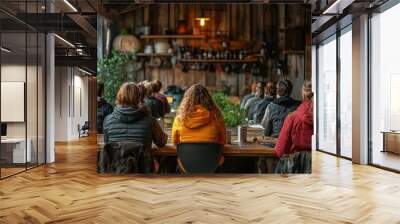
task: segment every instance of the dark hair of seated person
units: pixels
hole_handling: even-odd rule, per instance
[[[293,86],[290,80],[286,79],[282,79],[284,80],[280,80],[277,84],[277,95],[280,96],[286,96],[286,95],[290,96],[293,88]]]
[[[268,81],[264,89],[264,95],[266,96],[270,96],[274,97],[276,94],[276,84],[272,81]]]
[[[153,86],[154,84],[153,88],[153,92],[156,93],[160,92],[162,88],[162,84],[160,80],[156,80],[154,81],[153,82]]]

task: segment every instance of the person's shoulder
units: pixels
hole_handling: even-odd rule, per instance
[[[142,110],[143,116],[143,118],[150,119],[148,118],[153,118],[152,116],[151,109],[148,105],[144,105],[139,109]]]
[[[145,112],[144,110],[144,114],[142,118],[141,119],[141,123],[142,123],[149,126],[150,127],[153,123],[157,123],[157,119],[156,118],[152,116],[151,111],[150,113],[147,109]]]
[[[250,93],[248,94],[246,94],[243,98],[243,99],[251,97],[253,95]]]
[[[263,101],[270,103],[274,101],[275,99],[275,97],[267,97],[263,99],[265,100]]]
[[[270,108],[274,108],[281,107],[276,101],[273,101],[269,103],[268,106]]]
[[[259,101],[256,103],[256,108],[258,108],[262,106],[264,103],[265,105],[265,100],[263,99]]]
[[[115,122],[116,120],[116,119],[113,114],[113,113],[109,114],[104,118],[103,124],[105,128],[107,126],[110,124]]]
[[[159,93],[155,96],[162,99],[167,99],[167,97],[163,94]]]
[[[292,98],[292,101],[294,105],[298,106],[303,102],[301,100],[297,100]]]
[[[179,124],[182,120],[181,116],[180,115],[176,115],[174,119],[174,122],[179,122]]]
[[[297,116],[296,112],[292,112],[290,113],[286,116],[286,117],[284,121],[284,123],[288,123],[291,124],[296,123],[296,120],[298,120],[298,116]]]

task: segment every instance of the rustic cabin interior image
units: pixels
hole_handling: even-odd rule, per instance
[[[400,223],[400,178],[400,104],[396,97],[400,94],[400,66],[397,55],[400,50],[399,39],[400,4],[398,0],[155,0],[0,0],[0,7],[0,223],[323,223]]]
[[[192,172],[243,173],[274,173],[279,160],[274,149],[280,130],[287,115],[295,111],[303,99],[302,94],[303,83],[311,78],[311,20],[310,5],[294,4],[152,4],[138,6],[135,10],[115,16],[102,17],[102,32],[97,39],[103,43],[103,54],[98,63],[98,77],[100,96],[107,106],[113,106],[120,86],[125,82],[142,83],[149,94],[145,94],[144,102],[169,138],[164,147],[152,147],[151,153],[157,168],[154,173],[184,173],[182,164],[177,164],[177,159],[186,164],[195,161],[181,161],[179,154],[192,149],[183,149],[187,143],[196,144],[203,148],[202,143],[219,143],[226,144],[221,155],[213,155],[213,149],[201,151],[206,155],[196,154],[205,158],[222,157],[226,160],[217,167],[205,169],[198,167]],[[180,119],[185,98],[184,94],[194,84],[203,86],[217,106],[224,127],[217,130],[224,138],[210,136],[206,138],[198,137],[205,130],[213,132],[214,128],[205,123],[187,130],[175,127]],[[109,157],[111,144],[125,139],[119,138],[127,134],[116,130],[128,123],[123,123],[118,125],[108,124],[104,113],[98,117],[97,123],[103,124],[104,136],[99,135],[100,143],[104,148],[100,153],[99,169],[106,173],[112,163]],[[169,105],[160,112],[153,102],[157,100],[160,93],[164,93]],[[275,101],[277,109],[268,117],[264,116],[269,103]],[[153,94],[151,82],[159,82],[162,86]],[[308,160],[304,166],[310,167],[311,157],[310,152],[303,152]],[[255,95],[247,103],[242,99],[247,93]],[[207,102],[202,103],[194,106],[208,107]],[[282,97],[278,102],[277,85]],[[311,171],[311,169],[295,171],[302,173]],[[195,115],[187,119],[201,119]],[[311,150],[311,133],[308,140]],[[206,158],[201,163],[209,163]],[[163,15],[156,18],[150,15]],[[117,9],[110,8],[110,13]],[[118,59],[122,59],[117,63],[113,62]]]

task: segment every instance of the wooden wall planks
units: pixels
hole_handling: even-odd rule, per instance
[[[176,42],[206,46],[212,43],[214,39],[221,38],[219,34],[223,33],[228,34],[226,38],[232,40],[246,41],[252,47],[259,50],[263,42],[269,43],[269,50],[270,58],[265,60],[262,71],[262,75],[256,76],[249,74],[229,74],[205,71],[191,71],[184,73],[177,68],[172,69],[147,67],[144,76],[142,72],[138,75],[147,79],[159,79],[163,82],[165,87],[172,84],[187,87],[194,83],[200,83],[211,89],[222,89],[224,85],[231,87],[231,93],[242,95],[246,93],[251,82],[256,81],[277,80],[282,77],[277,76],[276,64],[280,61],[286,62],[284,69],[284,76],[298,83],[294,83],[295,88],[294,92],[296,97],[301,96],[299,87],[305,78],[311,79],[311,11],[309,6],[297,4],[286,5],[282,4],[175,4],[161,4],[159,5],[144,5],[129,13],[124,14],[118,21],[118,26],[127,28],[134,33],[135,29],[141,26],[151,26],[151,34],[163,34],[164,29],[175,30],[178,20],[184,19],[188,21],[188,29],[192,30],[200,27],[195,19],[202,14],[211,18],[201,30],[201,34],[206,34],[211,40],[181,40]]]

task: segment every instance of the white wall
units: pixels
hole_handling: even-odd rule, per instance
[[[83,125],[85,121],[88,121],[88,78],[81,72],[78,69],[70,67],[56,67],[56,76],[55,107],[55,123],[56,127],[55,138],[56,141],[69,141],[79,138],[78,125]]]
[[[55,68],[55,40],[53,34],[47,34],[46,39],[46,50],[47,48],[46,57],[46,84],[46,148],[46,163],[50,163],[55,162],[55,128]],[[51,12],[54,8],[48,0],[47,4]]]
[[[68,104],[69,97],[69,91],[70,79],[68,75],[68,67],[56,67],[55,70],[55,141],[64,141],[68,140],[68,135],[69,129],[68,131],[69,103]]]
[[[368,164],[368,37],[368,15],[361,15],[361,16],[353,19],[352,28],[352,97],[352,151],[352,162],[359,164]]]
[[[30,65],[27,66],[19,64],[3,64],[1,67],[1,82],[24,82],[26,85],[27,96],[26,94],[26,108],[23,106],[21,113],[27,113],[27,120],[23,122],[7,122],[7,137],[12,138],[25,138],[25,134],[30,139],[32,144],[31,146],[33,154],[31,155],[35,158],[34,162],[36,162],[36,155],[37,149],[39,154],[38,158],[40,163],[44,163],[44,133],[45,135],[44,127],[45,123],[43,111],[44,109],[44,92],[43,85],[44,87],[43,79],[44,75],[40,66],[38,67]],[[2,111],[6,110],[10,110],[10,108],[1,108]],[[8,113],[12,113],[12,111],[8,111]],[[1,97],[7,97],[6,95]]]
[[[26,68],[26,66],[24,65],[13,64],[9,64],[7,65],[2,65],[1,68],[1,81],[12,81],[25,82],[26,69],[31,70],[31,67]],[[10,122],[12,123],[7,123],[7,137],[25,137],[25,122]],[[7,110],[7,108],[1,108],[1,110]]]

